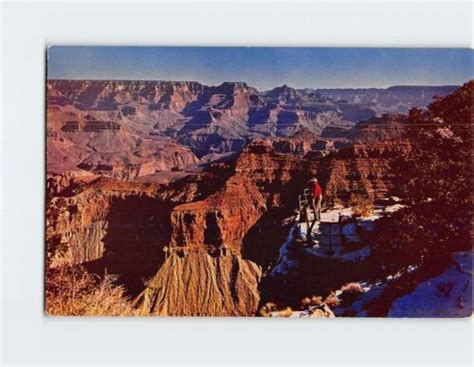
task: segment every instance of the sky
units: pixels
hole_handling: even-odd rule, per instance
[[[338,48],[285,48],[209,47],[150,47],[54,46],[48,48],[48,79],[108,79],[131,80],[181,80],[198,81],[207,85],[218,85],[225,81],[243,81],[260,90],[266,90],[285,84],[297,88],[350,88],[373,87],[383,88],[394,85],[459,85],[473,78],[473,51],[466,49]]]

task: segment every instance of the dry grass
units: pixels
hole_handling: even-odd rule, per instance
[[[335,196],[332,201],[332,205],[335,206],[342,206],[342,207],[344,206],[344,202],[339,198],[336,196]]]
[[[272,302],[267,302],[259,311],[259,316],[266,317],[273,317],[271,316],[280,317],[288,317],[292,316],[293,311],[292,311],[291,307],[286,307],[286,308],[282,310],[278,310],[276,305]]]
[[[265,307],[271,312],[276,311],[277,307],[275,303],[271,302],[267,302],[264,307]]]
[[[366,216],[370,215],[372,213],[373,209],[373,203],[371,199],[367,197],[360,194],[352,194],[351,197],[349,204],[352,208],[352,214],[357,217]]]
[[[301,308],[303,309],[307,309],[311,304],[311,299],[308,297],[306,297],[302,299],[300,303],[301,304]]]
[[[344,293],[359,294],[364,292],[363,288],[362,287],[359,283],[355,282],[351,282],[346,284],[341,287],[341,291]]]
[[[324,304],[325,302],[322,298],[321,296],[317,296],[313,295],[310,299],[310,297],[306,297],[301,300],[300,305],[301,309],[304,310],[308,309],[311,307],[316,306],[320,306]]]
[[[291,308],[292,307],[287,307],[287,308],[281,311],[279,311],[278,316],[283,317],[291,317],[293,312]]]
[[[271,316],[271,312],[273,312],[277,310],[276,304],[272,302],[268,302],[260,309],[259,314],[260,316],[265,317],[269,317]]]
[[[328,307],[332,308],[337,307],[340,303],[341,302],[339,298],[336,296],[334,292],[333,292],[329,294],[324,301],[325,304],[329,306]]]
[[[311,318],[323,318],[334,317],[334,315],[330,310],[326,309],[316,309],[312,311],[310,315]]]
[[[352,303],[359,298],[359,297],[364,291],[362,287],[359,283],[353,282],[349,283],[348,283],[341,287],[342,294],[340,295],[342,306],[346,306]]]
[[[301,309],[305,310],[312,306],[319,306],[323,304],[323,302],[322,297],[318,296],[312,296],[311,298],[307,297],[303,298],[300,303]]]
[[[310,305],[313,306],[318,306],[322,304],[323,303],[322,298],[323,297],[317,296],[313,296],[311,299]]]
[[[48,269],[46,276],[46,311],[49,315],[62,316],[130,316],[136,314],[129,300],[125,297],[123,288],[119,286],[114,285],[114,277],[106,275],[104,278],[100,279],[88,273],[80,266],[63,265],[57,268]]]

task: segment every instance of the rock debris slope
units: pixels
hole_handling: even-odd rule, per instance
[[[149,314],[163,316],[249,316],[256,312],[260,298],[258,287],[261,276],[261,268],[253,262],[234,255],[214,257],[204,252],[188,253],[184,258],[174,254],[167,259],[154,278],[148,283],[147,288],[135,299],[135,304],[143,314]]]

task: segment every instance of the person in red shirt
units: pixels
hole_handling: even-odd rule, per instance
[[[318,178],[315,178],[311,180],[312,184],[311,191],[312,195],[312,199],[311,203],[313,210],[315,214],[315,219],[319,221],[321,218],[322,195],[322,191],[317,179]]]

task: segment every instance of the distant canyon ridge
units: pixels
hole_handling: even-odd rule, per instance
[[[397,136],[402,132],[404,115],[413,107],[426,107],[436,95],[441,97],[452,93],[459,86],[396,86],[383,89],[372,88],[356,89],[296,89],[286,85],[262,92],[242,82],[225,82],[217,86],[208,86],[192,81],[64,80],[48,80],[47,85],[47,168],[49,173],[77,172],[104,175],[127,180],[158,174],[164,171],[181,171],[186,167],[194,168],[203,163],[214,161],[241,150],[252,141],[262,139],[270,141],[276,151],[303,155],[313,150],[322,152],[356,142],[373,142]]]

